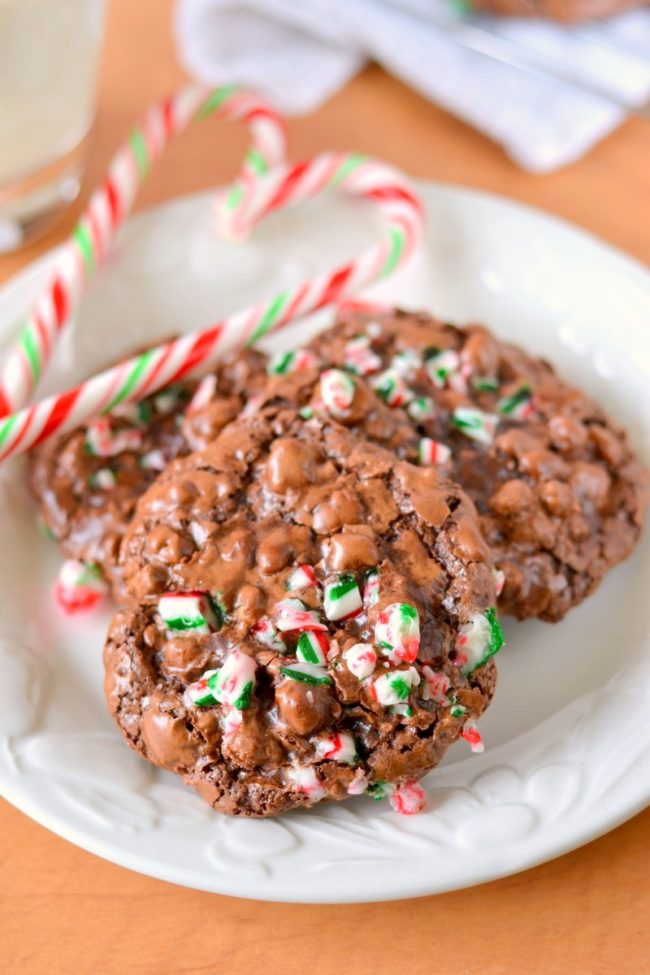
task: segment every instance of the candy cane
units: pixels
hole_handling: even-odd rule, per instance
[[[410,253],[420,234],[422,227],[420,204],[412,189],[395,169],[379,161],[354,153],[329,152],[303,163],[279,165],[264,179],[256,182],[247,200],[221,217],[221,229],[225,235],[236,238],[245,237],[265,215],[279,208],[309,199],[329,190],[340,190],[370,199],[380,205],[389,222],[389,238],[355,262],[354,273],[361,276],[376,262],[382,264],[381,273],[388,274],[402,259],[404,252]]]
[[[0,420],[0,461],[24,451],[56,433],[63,433],[94,416],[108,413],[119,404],[138,400],[200,368],[206,371],[218,361],[227,350],[256,342],[269,331],[279,329],[292,319],[338,301],[392,272],[408,258],[420,239],[423,228],[422,206],[403,176],[384,164],[354,155],[330,153],[286,170],[283,182],[284,188],[312,172],[320,177],[325,169],[330,174],[327,180],[314,180],[314,186],[348,192],[373,202],[385,219],[387,227],[381,240],[354,261],[286,290],[271,299],[236,313],[209,328],[165,343],[106,371],[70,390],[53,396]],[[277,185],[277,174],[273,172],[259,180]],[[281,204],[272,200],[273,206],[264,205],[259,213],[268,212]],[[263,185],[260,199],[265,199]],[[305,199],[304,189],[298,198]]]
[[[150,109],[113,158],[103,183],[93,194],[86,209],[58,258],[55,272],[45,291],[33,307],[3,370],[0,382],[0,418],[25,405],[51,355],[56,340],[93,273],[105,258],[117,230],[130,212],[138,190],[151,168],[173,138],[187,128],[191,122],[212,116],[222,119],[246,121],[250,129],[252,143],[245,157],[240,174],[225,195],[222,205],[226,213],[245,205],[257,179],[286,157],[286,134],[283,119],[256,95],[229,85],[212,90],[200,87],[186,87]]]

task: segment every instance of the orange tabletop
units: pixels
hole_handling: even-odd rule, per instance
[[[333,907],[277,905],[230,899],[174,887],[106,863],[54,836],[5,803],[0,803],[0,969],[4,975],[123,975],[197,975],[214,972],[223,975],[289,975],[293,973],[363,975],[397,971],[410,975],[533,975],[571,972],[577,975],[620,975],[650,972],[650,810],[576,852],[516,876],[462,892],[388,904]],[[553,176],[537,177],[520,172],[493,144],[375,68],[370,68],[318,112],[290,124],[295,154],[303,156],[328,147],[355,148],[382,156],[415,175],[474,186],[520,199],[573,221],[643,260],[650,260],[650,123],[631,119],[585,159]],[[140,109],[182,80],[170,33],[171,0],[112,0],[100,84],[99,109],[86,187],[96,184],[110,155]],[[244,146],[244,133],[217,124],[200,127],[176,143],[137,201],[139,207],[222,182],[234,173]],[[78,208],[45,240],[0,261],[1,282],[62,238],[71,227]]]

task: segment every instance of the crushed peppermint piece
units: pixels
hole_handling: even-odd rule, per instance
[[[161,597],[158,602],[158,611],[161,618],[168,628],[175,631],[202,635],[217,631],[223,625],[223,617],[220,608],[214,599],[207,593],[199,591],[169,593]]]
[[[397,788],[394,784],[381,780],[375,782],[368,785],[366,789],[366,794],[376,801],[379,801],[391,797]]]
[[[412,379],[422,363],[421,357],[418,351],[412,347],[396,352],[391,361],[390,368],[405,379]]]
[[[373,389],[386,404],[391,407],[399,407],[404,405],[412,398],[412,394],[401,374],[393,369],[388,369],[372,379],[371,384]]]
[[[375,643],[392,662],[404,661],[410,663],[415,661],[419,652],[420,636],[419,616],[416,608],[409,604],[393,603],[381,611],[375,625]]]
[[[287,678],[303,683],[315,685],[327,685],[332,683],[332,679],[324,667],[316,664],[297,661],[295,662],[288,662],[280,666],[279,671]]]
[[[282,632],[289,632],[301,630],[327,630],[327,626],[319,618],[317,611],[308,609],[300,599],[294,598],[287,598],[277,603],[274,608],[276,628]]]
[[[310,663],[322,666],[326,665],[327,661],[327,655],[330,648],[329,638],[326,632],[305,631],[301,633],[297,641],[296,656],[299,661],[305,663]]]
[[[112,429],[111,422],[108,417],[100,417],[87,426],[85,436],[85,449],[91,456],[108,457],[115,456],[123,452],[131,450],[139,450],[142,445],[142,434],[140,430],[133,428],[128,428],[117,430]]]
[[[427,396],[415,397],[407,406],[407,411],[413,420],[420,422],[433,418],[436,414],[436,408],[433,399]]]
[[[363,376],[371,374],[381,368],[381,358],[372,350],[370,335],[361,335],[355,337],[348,342],[343,349],[344,365],[347,370],[356,374]]]
[[[242,711],[235,707],[224,705],[224,711],[221,719],[221,723],[224,739],[233,735],[239,730],[243,723],[243,718]]]
[[[424,351],[424,362],[426,370],[433,384],[438,388],[443,388],[448,384],[450,377],[460,372],[460,359],[458,354],[455,350],[449,349],[442,350],[437,348],[431,348]]]
[[[267,365],[267,373],[270,375],[285,375],[299,370],[317,367],[320,363],[318,356],[312,351],[308,349],[297,349],[299,350],[282,352],[272,356]]]
[[[377,661],[377,655],[371,644],[357,643],[350,647],[343,653],[343,657],[350,672],[360,680],[364,680],[372,675],[375,669]]]
[[[96,564],[70,559],[63,563],[53,590],[54,599],[60,608],[68,614],[92,610],[108,592],[108,587],[100,568]]]
[[[359,770],[347,787],[347,791],[348,795],[357,796],[362,794],[367,791],[369,783],[368,780],[368,776],[360,770]]]
[[[211,707],[217,704],[218,702],[214,689],[218,672],[217,668],[205,671],[199,680],[189,685],[186,689],[184,695],[184,702],[186,706],[205,707]]]
[[[320,393],[324,407],[328,412],[335,416],[344,416],[352,405],[356,391],[356,385],[353,378],[346,372],[336,369],[330,369],[322,373],[320,383]]]
[[[325,615],[329,621],[336,621],[350,617],[362,609],[363,604],[361,594],[355,576],[345,573],[340,575],[333,581],[327,582],[324,589],[323,606]]]
[[[473,753],[478,754],[483,753],[485,749],[484,743],[481,735],[473,721],[467,721],[464,726],[461,732],[461,737],[469,743]]]
[[[420,677],[416,669],[412,666],[407,669],[390,671],[375,679],[370,686],[371,696],[380,704],[386,706],[395,705],[407,701],[411,689],[418,686],[420,682]]]
[[[491,444],[499,421],[498,415],[490,414],[478,409],[467,407],[457,407],[451,417],[453,425],[468,437],[484,444]]]
[[[356,762],[358,755],[355,741],[352,735],[344,732],[334,732],[319,738],[316,744],[316,753],[319,758],[335,761],[345,764],[353,764]]]
[[[513,393],[502,398],[497,402],[497,411],[502,414],[517,419],[527,419],[534,413],[534,409],[532,401],[532,390],[529,384],[522,384]]]
[[[505,583],[505,574],[502,570],[494,568],[493,572],[495,583],[495,591],[497,598],[502,594]]]
[[[425,808],[426,802],[426,795],[423,788],[418,782],[413,781],[409,781],[402,784],[394,791],[390,797],[390,803],[395,812],[401,815],[414,815],[419,813]]]
[[[242,651],[232,650],[226,658],[223,665],[218,671],[214,679],[214,695],[219,702],[241,710],[249,707],[255,683],[256,665],[255,659]]]
[[[412,717],[414,712],[412,707],[407,703],[402,703],[389,706],[389,710],[392,714],[396,714],[405,717]]]
[[[469,673],[481,666],[492,656],[500,650],[504,642],[503,632],[495,608],[491,607],[483,613],[475,613],[461,629],[456,642],[456,656],[453,663],[465,674]]]
[[[297,790],[306,794],[313,802],[317,802],[325,797],[327,793],[313,768],[308,766],[296,766],[288,770],[287,777]]]
[[[450,448],[444,444],[427,437],[423,437],[419,442],[418,449],[418,457],[420,465],[425,466],[429,466],[446,463],[450,458],[452,453]]]
[[[494,377],[478,376],[472,377],[472,384],[475,389],[480,392],[493,392],[498,391],[500,384],[498,379]]]
[[[240,418],[247,418],[257,413],[263,404],[264,402],[264,396],[260,395],[257,395],[250,398],[240,413]]]
[[[286,587],[288,591],[296,591],[318,585],[317,579],[312,565],[303,564],[298,566],[290,575],[287,581]]]
[[[380,573],[378,568],[371,568],[366,571],[364,575],[363,588],[363,595],[362,597],[363,605],[366,610],[370,607],[376,605],[379,600],[380,590]]]
[[[252,627],[251,632],[256,640],[268,648],[280,654],[285,654],[288,650],[285,642],[269,617],[263,617]]]
[[[449,677],[443,672],[434,671],[428,664],[421,667],[421,673],[425,680],[425,684],[423,698],[430,700],[437,704],[446,705],[448,702],[448,694],[451,684]]]

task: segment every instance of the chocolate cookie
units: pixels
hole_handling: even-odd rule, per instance
[[[105,645],[105,687],[109,708],[128,743],[153,763],[178,773],[216,809],[235,815],[268,816],[325,799],[341,799],[364,792],[380,796],[400,785],[405,806],[412,806],[413,783],[440,760],[449,745],[462,735],[476,742],[475,722],[491,699],[496,673],[492,658],[503,642],[494,610],[494,577],[472,504],[462,491],[432,468],[422,469],[396,459],[390,452],[359,439],[324,415],[305,419],[280,403],[229,425],[209,449],[172,463],[141,499],[122,548],[123,575],[135,602],[115,616]]]
[[[479,510],[482,530],[504,579],[499,608],[519,618],[536,617],[555,622],[594,590],[609,568],[629,555],[640,534],[647,494],[646,475],[633,453],[626,435],[588,397],[559,378],[548,363],[498,339],[482,326],[454,327],[426,315],[396,310],[370,316],[349,312],[332,328],[317,336],[310,347],[324,362],[362,374],[395,411],[407,416],[420,435],[420,463],[436,465],[466,490]]]
[[[202,380],[184,380],[138,403],[116,408],[111,414],[81,426],[36,448],[30,456],[29,479],[46,529],[59,541],[66,556],[100,568],[117,594],[121,591],[117,560],[119,545],[139,497],[171,459],[202,447],[239,413],[249,393],[266,381],[265,356],[250,350],[240,356],[228,358],[211,374]]]

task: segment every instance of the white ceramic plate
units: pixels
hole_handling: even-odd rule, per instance
[[[107,714],[102,695],[100,652],[108,613],[73,623],[57,614],[49,594],[59,559],[54,545],[38,536],[19,461],[0,470],[0,785],[6,798],[38,821],[76,844],[129,868],[184,885],[232,895],[299,902],[353,902],[409,897],[468,886],[527,868],[591,840],[640,810],[650,800],[650,673],[648,619],[650,556],[647,540],[627,563],[613,571],[596,594],[559,625],[508,622],[496,701],[481,725],[488,751],[475,758],[461,742],[425,781],[430,808],[418,817],[399,817],[385,804],[362,798],[268,821],[229,819],[213,812],[173,776],[155,771],[125,747]],[[410,306],[427,306],[457,322],[479,317],[500,333],[549,358],[629,426],[647,460],[650,437],[650,278],[640,266],[582,233],[544,215],[486,195],[445,187],[422,185],[431,227],[424,250],[409,268],[369,293]],[[224,243],[214,235],[209,196],[203,195],[167,204],[130,222],[108,267],[95,283],[48,376],[47,388],[59,388],[145,340],[203,324],[355,253],[377,231],[373,216],[361,205],[339,200],[319,201],[271,218],[245,246]],[[47,273],[48,257],[29,268],[0,293],[0,330],[5,340]],[[296,345],[307,332],[303,324],[275,338],[275,347]]]

